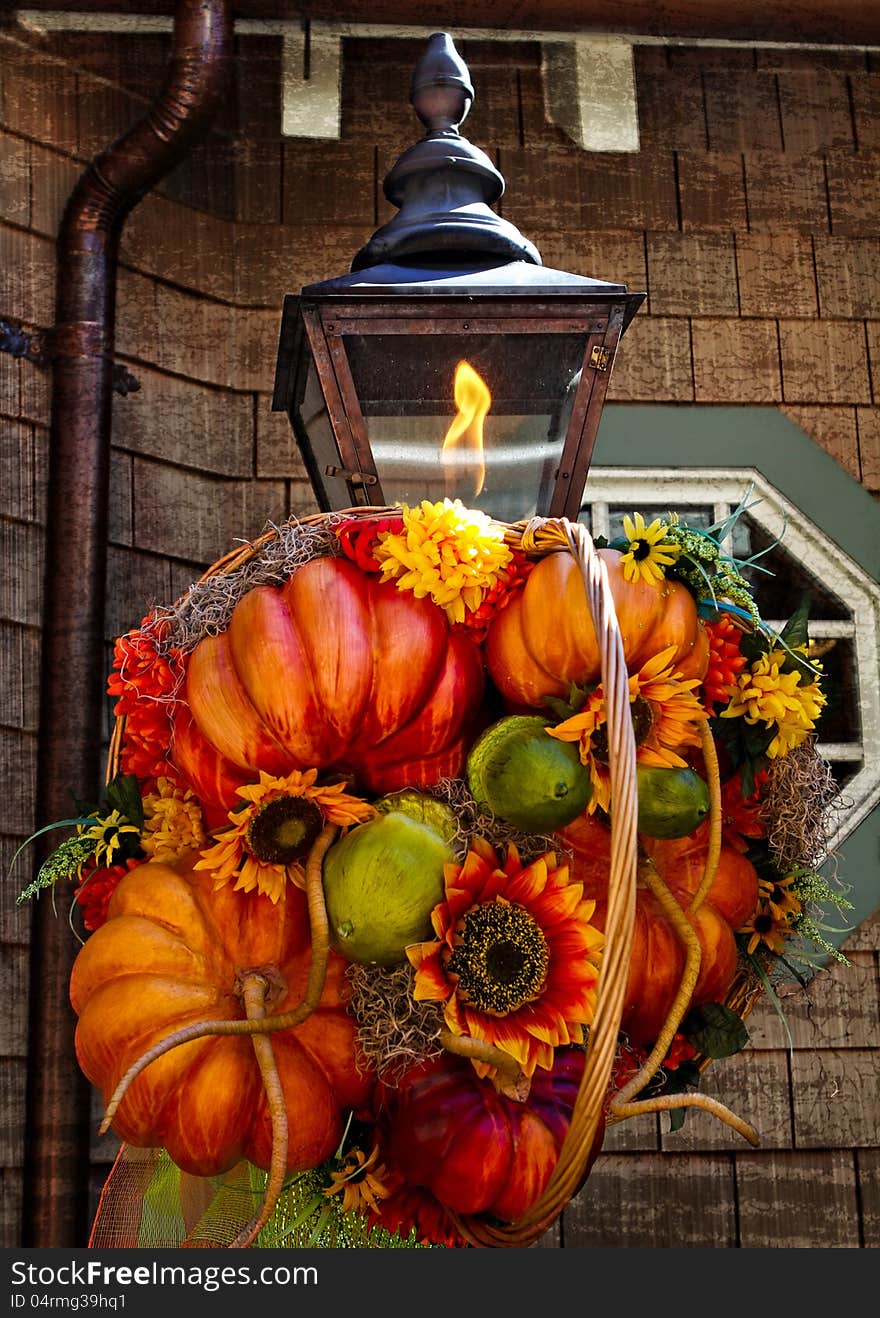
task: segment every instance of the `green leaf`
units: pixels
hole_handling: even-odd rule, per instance
[[[143,804],[137,778],[130,774],[119,774],[107,785],[105,793],[106,800],[112,809],[118,810],[128,821],[140,830],[144,828],[144,819]]]
[[[744,1048],[749,1038],[748,1032],[741,1018],[723,1003],[706,1003],[692,1010],[688,1015],[681,1028],[689,1042],[703,1055],[717,1060],[733,1055]]]

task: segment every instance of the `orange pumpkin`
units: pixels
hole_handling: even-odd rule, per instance
[[[185,694],[186,710],[177,718],[173,757],[206,807],[233,808],[236,784],[255,778],[259,769],[281,776],[296,768],[336,769],[354,773],[367,791],[378,794],[405,786],[426,786],[462,772],[467,746],[473,737],[484,684],[481,652],[467,635],[450,632],[444,614],[434,604],[363,573],[347,559],[317,558],[295,571],[282,587],[256,586],[238,602],[226,632],[201,639],[189,659]]]
[[[245,1014],[235,987],[242,971],[264,969],[278,985],[278,994],[269,1011],[277,1015],[297,1005],[304,996],[310,963],[310,930],[304,893],[289,884],[280,904],[226,887],[214,892],[212,873],[192,870],[192,860],[172,866],[151,861],[132,870],[120,883],[110,903],[108,921],[88,939],[75,960],[69,989],[77,1016],[76,1051],[83,1073],[101,1090],[106,1104],[127,1069],[148,1049],[182,1027],[198,1021],[241,1019]],[[183,1044],[151,1063],[131,1084],[112,1124],[120,1138],[136,1146],[164,1147],[180,1169],[200,1176],[223,1172],[243,1158],[262,1168],[270,1167],[271,1125],[252,1042],[244,1036],[209,1036]],[[342,1113],[368,1099],[372,1079],[355,1065],[355,1025],[343,1006],[345,960],[331,954],[326,984],[318,1009],[298,1027],[270,1035],[291,1128],[287,1167],[292,1171],[316,1166],[334,1151],[342,1131]]]
[[[678,991],[685,962],[685,950],[676,931],[654,895],[640,880],[637,891],[636,914],[630,969],[620,1029],[636,1044],[651,1043],[658,1037]],[[688,917],[699,938],[702,952],[699,977],[689,1006],[725,1000],[737,968],[738,955],[734,933],[754,911],[758,896],[758,877],[753,865],[736,849],[723,844],[716,873],[707,896],[697,911]],[[597,901],[595,924],[604,929],[610,856],[610,830],[596,816],[582,815],[558,834],[572,852],[571,879],[584,884],[584,895]],[[684,910],[701,883],[708,847],[706,828],[682,838],[663,840],[641,837],[640,872],[652,864]]]
[[[553,553],[539,560],[522,589],[494,619],[485,641],[486,668],[504,698],[515,707],[540,708],[545,696],[567,697],[572,683],[584,686],[600,680],[600,652],[578,564],[571,554]],[[659,585],[625,580],[619,550],[603,549],[598,551],[606,566],[629,671],[637,671],[645,661],[670,646],[676,647],[673,662],[684,677],[703,678],[708,665],[709,641],[690,592],[680,583],[668,580]]]

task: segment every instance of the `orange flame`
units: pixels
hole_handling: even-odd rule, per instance
[[[469,478],[473,481],[469,494],[475,497],[481,493],[485,479],[485,470],[483,436],[483,423],[492,403],[491,394],[486,384],[467,361],[460,361],[456,367],[454,379],[454,400],[458,410],[443,440],[441,456],[445,471],[447,496],[454,497],[459,491],[460,485]]]

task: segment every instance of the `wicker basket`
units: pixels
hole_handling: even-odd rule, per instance
[[[638,1096],[657,1072],[673,1036],[686,1011],[699,968],[700,945],[689,922],[669,892],[657,892],[686,948],[686,965],[681,987],[664,1029],[644,1067],[624,1089],[609,1100],[609,1086],[617,1048],[629,970],[636,908],[637,822],[636,751],[630,714],[628,676],[620,631],[605,568],[585,527],[565,520],[534,519],[526,522],[503,523],[505,543],[533,558],[557,552],[572,553],[579,566],[600,649],[602,681],[606,699],[611,790],[615,805],[611,825],[611,852],[605,944],[597,988],[597,1002],[587,1044],[583,1074],[569,1129],[554,1171],[541,1197],[520,1220],[504,1226],[476,1219],[454,1220],[462,1236],[475,1246],[526,1247],[540,1238],[580,1188],[606,1124],[612,1124],[638,1113],[696,1104],[714,1112],[756,1144],[754,1131],[716,1102],[698,1095],[638,1101]],[[721,822],[719,781],[711,734],[704,723],[703,742],[710,788],[710,851],[703,880],[691,906],[697,908],[711,885],[720,847]],[[259,557],[280,532],[276,528],[226,554],[208,569],[199,582],[236,571]],[[297,526],[334,526],[341,520],[387,516],[400,512],[396,507],[368,507],[298,519]],[[726,1004],[744,1018],[762,990],[744,974],[739,975]],[[108,782],[118,773],[126,721],[119,717],[113,731],[107,765]]]

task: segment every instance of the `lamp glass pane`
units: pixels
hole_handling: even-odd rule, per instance
[[[423,499],[460,498],[465,504],[510,521],[543,512],[549,504],[587,345],[587,333],[432,333],[344,335],[344,343],[361,412],[386,501],[413,504]],[[462,369],[457,391],[457,370],[462,362],[471,370]]]

